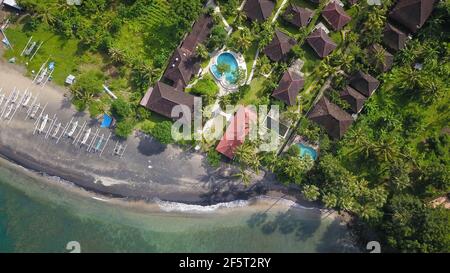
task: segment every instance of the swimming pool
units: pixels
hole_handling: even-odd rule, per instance
[[[305,155],[309,156],[310,157],[314,160],[318,159],[317,158],[317,154],[316,150],[309,146],[305,145],[302,143],[297,143],[296,145],[299,147],[300,151],[300,157],[305,157]]]
[[[224,73],[225,79],[229,84],[235,84],[237,83],[236,72],[239,68],[238,62],[237,61],[233,54],[229,52],[224,52],[217,56],[216,63],[212,65],[210,69],[212,73],[217,80],[221,80],[223,75],[217,70],[217,65],[220,64],[227,64],[230,68],[229,72]]]

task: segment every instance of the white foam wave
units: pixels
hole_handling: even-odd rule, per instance
[[[245,200],[238,200],[229,202],[219,203],[212,205],[204,206],[200,205],[196,205],[181,203],[176,202],[164,201],[158,199],[154,200],[162,211],[171,212],[189,212],[198,213],[213,212],[219,209],[244,207],[249,205],[249,201]]]

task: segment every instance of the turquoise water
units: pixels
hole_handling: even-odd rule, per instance
[[[220,54],[217,59],[217,64],[228,64],[230,68],[230,70],[229,71],[225,73],[225,78],[228,83],[232,84],[236,84],[237,80],[236,75],[237,70],[238,72],[238,63],[234,56],[230,53],[226,52]],[[221,79],[222,75],[217,69],[217,65],[211,65],[211,70],[216,79]]]
[[[41,178],[32,176],[15,167],[6,166],[0,160],[0,252],[67,252],[66,245],[69,241],[79,241],[82,252],[328,252],[356,250],[347,244],[348,230],[336,221],[328,218],[323,219],[316,213],[306,210],[270,211],[265,213],[266,208],[244,209],[235,209],[229,213],[217,212],[210,214],[190,214],[153,212],[140,206],[126,207],[98,201],[86,196],[72,192],[64,188],[43,182]]]
[[[317,154],[316,150],[309,146],[303,144],[303,143],[299,143],[297,144],[300,149],[300,157],[309,156],[311,159],[316,160],[317,158]]]

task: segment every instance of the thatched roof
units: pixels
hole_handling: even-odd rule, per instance
[[[144,97],[139,104],[153,111],[166,117],[171,118],[172,110],[175,106],[184,105],[190,108],[191,113],[193,113],[194,107],[194,98],[196,97],[187,93],[181,92],[175,89],[171,86],[161,82],[157,82],[154,87],[149,89]],[[190,121],[190,120],[186,119],[185,122]]]
[[[404,48],[408,39],[408,35],[403,32],[389,23],[387,23],[383,34],[383,42],[387,47],[395,52]]]
[[[314,12],[311,10],[307,8],[300,7],[296,5],[292,4],[290,4],[286,9],[286,10],[283,15],[283,18],[290,23],[297,27],[304,27],[308,25],[312,17]]]
[[[389,18],[397,22],[407,28],[412,32],[415,32],[423,26],[428,18],[431,14],[433,10],[434,6],[435,0],[400,0],[394,7],[390,13]]]
[[[321,28],[317,28],[316,30],[309,35],[306,39],[308,43],[318,55],[319,57],[323,58],[329,55],[337,46],[324,30]]]
[[[351,18],[344,10],[343,8],[334,1],[332,1],[326,6],[322,12],[322,16],[335,31],[338,30],[342,29],[349,21],[350,23]]]
[[[350,86],[352,87],[367,97],[370,97],[373,93],[378,87],[380,83],[377,79],[370,75],[362,72],[363,71],[357,71],[350,79]]]
[[[309,114],[308,118],[324,128],[331,137],[338,139],[342,137],[351,125],[353,121],[352,116],[340,108],[336,105],[330,102],[326,97],[322,97],[314,107]]]
[[[304,83],[304,79],[297,73],[291,70],[287,70],[280,81],[278,87],[273,91],[272,96],[284,102],[288,105],[295,105],[297,96],[301,88],[303,88]]]
[[[355,113],[359,113],[363,107],[364,103],[365,102],[367,98],[363,95],[351,87],[347,85],[339,94],[340,94],[340,98],[344,100],[348,103],[349,103],[351,110]]]
[[[276,30],[273,38],[271,42],[265,47],[264,52],[272,61],[280,61],[291,49],[296,43],[295,39],[292,38],[286,34],[278,30]]]
[[[243,9],[249,19],[259,21],[261,22],[264,21],[271,16],[273,10],[275,6],[275,2],[268,0],[247,0],[243,8]]]

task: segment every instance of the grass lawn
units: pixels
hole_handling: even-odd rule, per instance
[[[244,58],[246,62],[247,72],[247,77],[250,75],[254,60],[255,60],[255,55],[257,50],[258,44],[257,42],[254,42],[250,48],[245,52],[243,54]]]
[[[250,84],[250,90],[238,103],[238,104],[243,105],[247,105],[256,104],[259,99],[264,87],[264,83],[266,79],[263,77],[254,77],[251,83]]]
[[[306,43],[301,46],[301,48],[304,53],[304,57],[301,59],[305,62],[304,63],[302,70],[305,74],[306,75],[308,75],[314,71],[319,64],[321,60],[317,55],[315,51],[309,46],[310,45]]]
[[[12,26],[5,31],[9,39],[13,46],[13,50],[9,50],[5,51],[5,58],[9,59],[16,56],[16,61],[26,65],[29,73],[33,70],[37,72],[43,63],[48,59],[55,62],[56,67],[53,76],[53,81],[59,85],[63,85],[66,77],[70,74],[74,74],[79,66],[83,64],[99,68],[102,60],[101,56],[91,56],[94,62],[90,63],[83,63],[83,61],[89,61],[90,57],[82,58],[82,53],[79,49],[79,44],[77,40],[63,38],[55,34],[50,30],[42,26],[32,33],[23,32],[23,25],[16,26]],[[20,54],[31,36],[33,36],[33,41],[44,42],[38,53],[35,56],[32,61],[29,61],[31,55],[27,57],[25,56],[21,57]]]
[[[315,10],[317,8],[317,4],[315,4],[308,0],[291,0],[292,3],[298,6],[308,8],[312,10]]]
[[[343,40],[342,33],[341,31],[337,31],[331,32],[330,30],[330,34],[329,34],[331,38],[337,45],[341,44]]]

